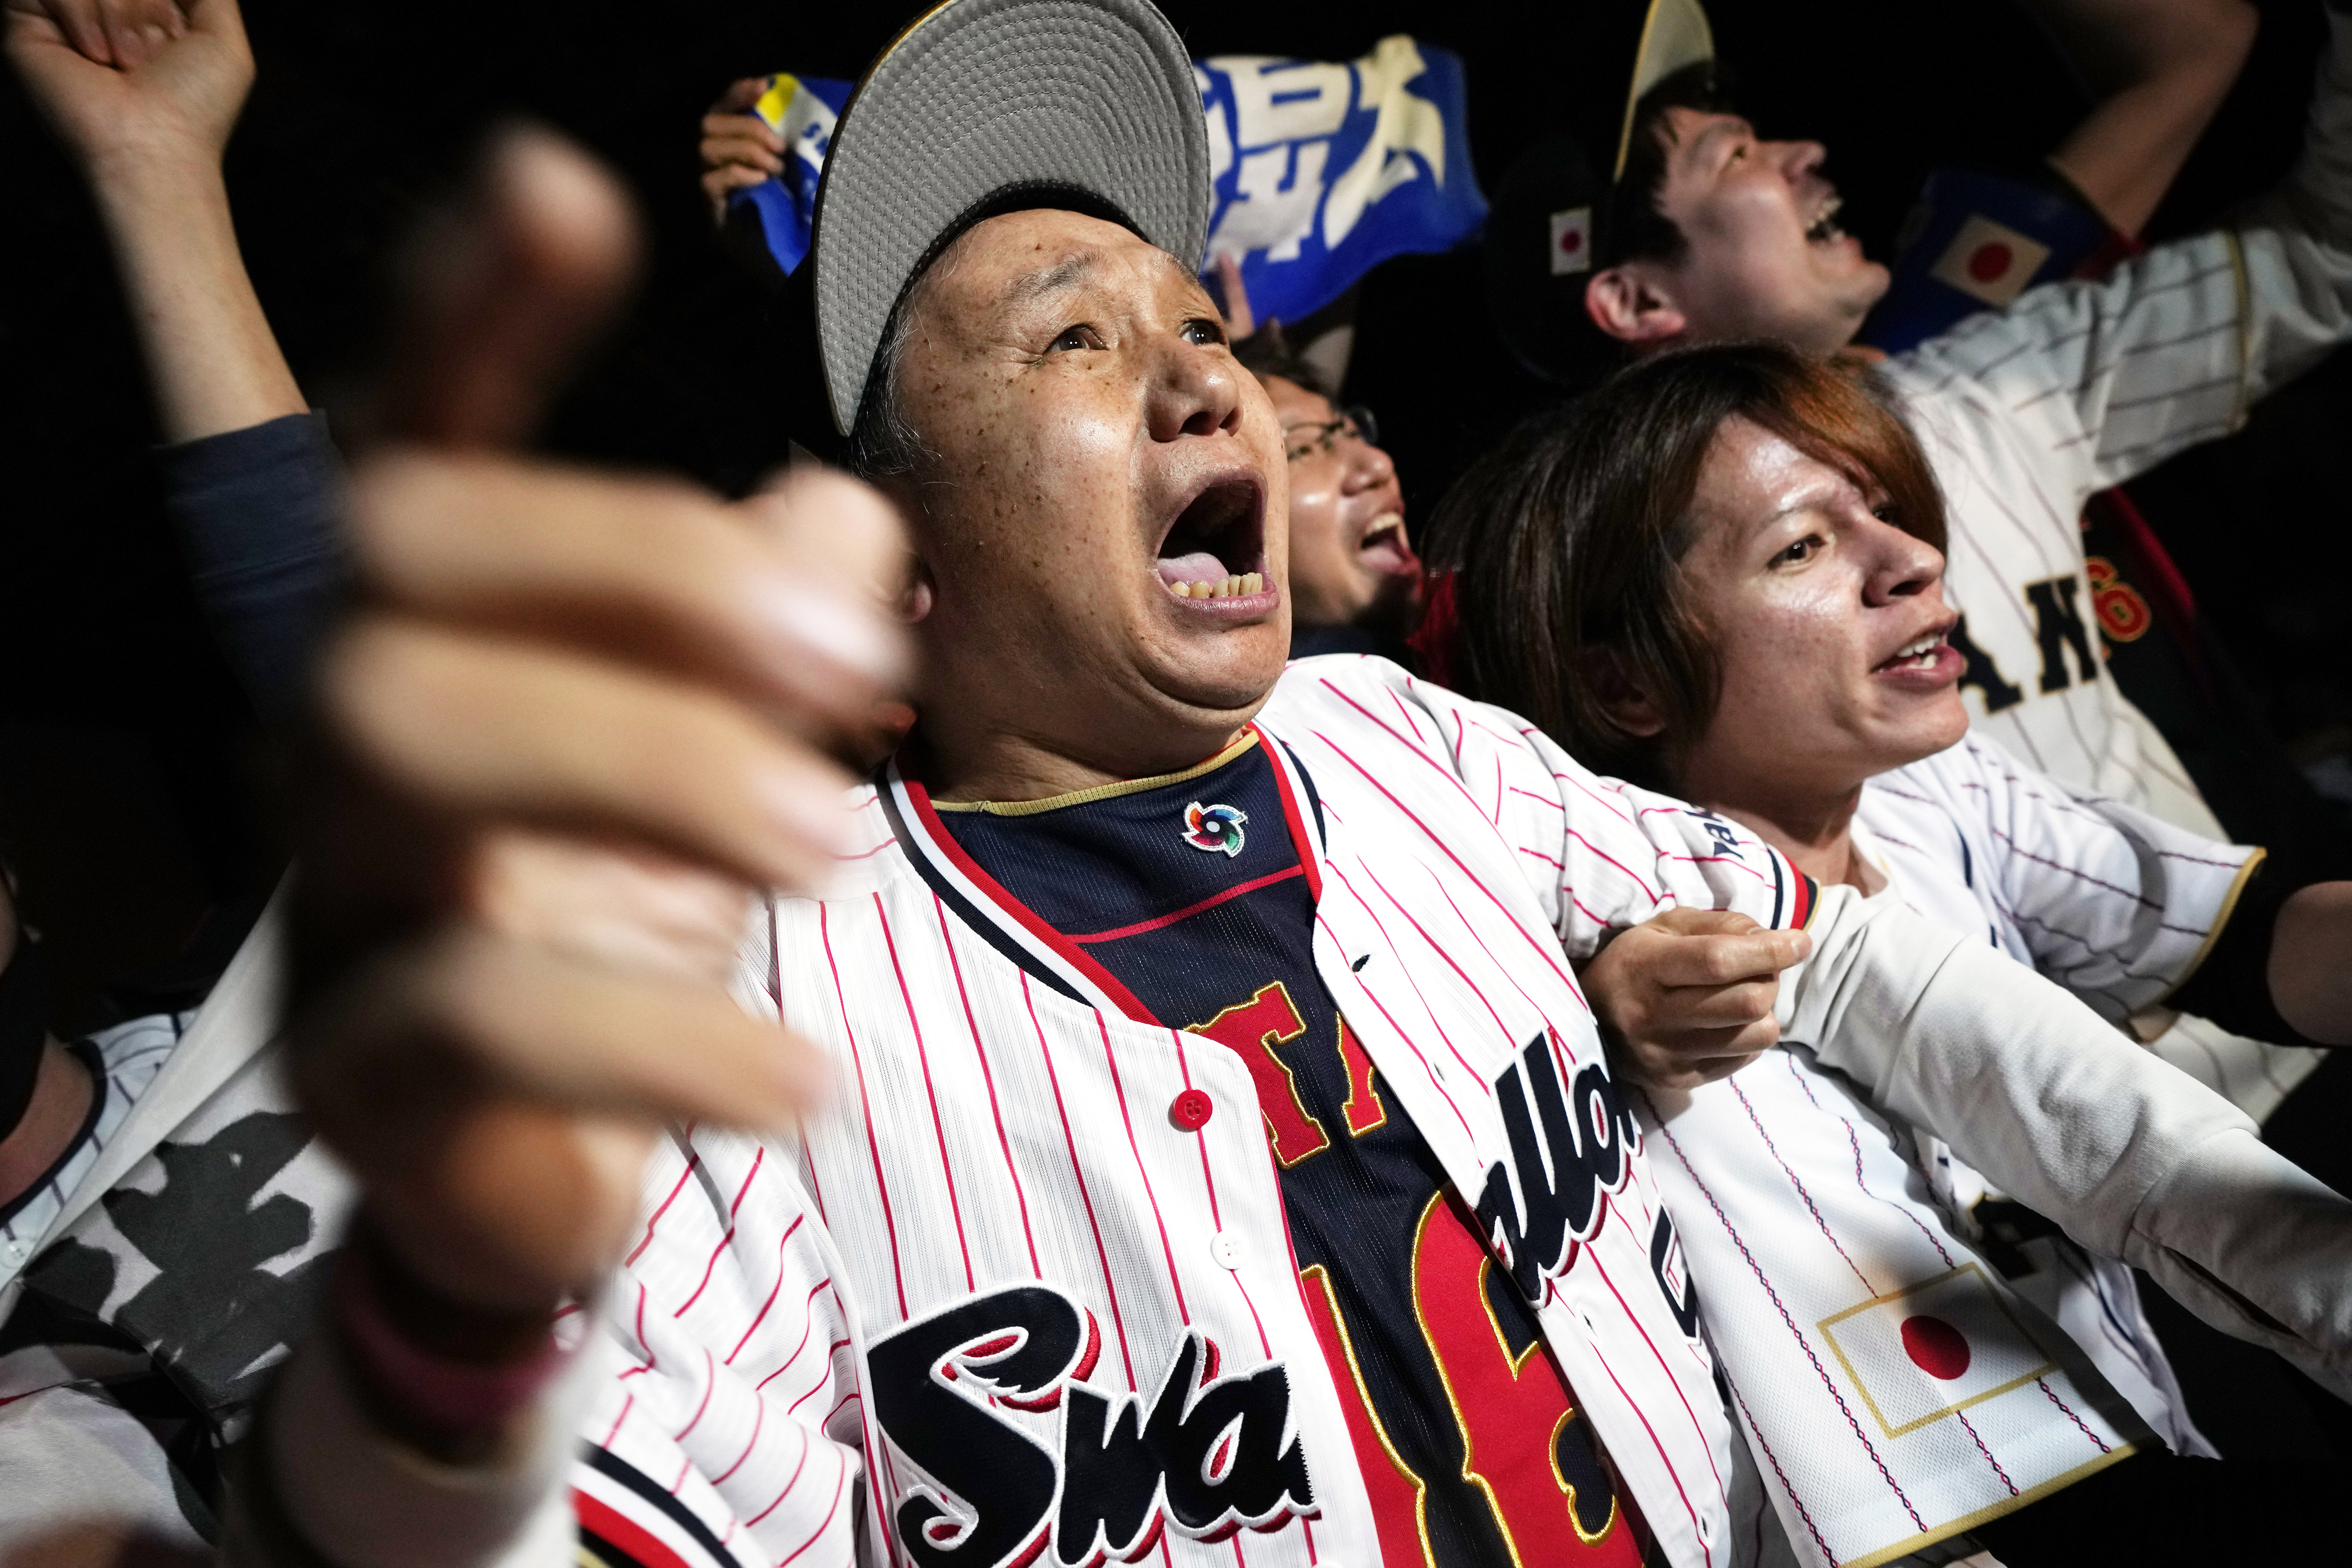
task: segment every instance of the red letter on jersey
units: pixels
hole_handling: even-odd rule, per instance
[[[1186,1031],[1215,1040],[1239,1055],[1253,1075],[1276,1160],[1287,1168],[1330,1145],[1323,1125],[1305,1109],[1290,1068],[1275,1048],[1302,1038],[1307,1028],[1282,983],[1273,982],[1259,989],[1249,1002],[1226,1008],[1205,1024],[1190,1026]]]
[[[1448,1394],[1464,1447],[1463,1475],[1484,1492],[1515,1562],[1552,1561],[1555,1551],[1570,1560],[1634,1568],[1641,1557],[1631,1530],[1621,1528],[1615,1492],[1564,1381],[1538,1342],[1514,1356],[1486,1294],[1490,1260],[1463,1216],[1439,1194],[1424,1210],[1414,1246],[1413,1288],[1416,1316]],[[1585,1551],[1568,1548],[1563,1525]]]

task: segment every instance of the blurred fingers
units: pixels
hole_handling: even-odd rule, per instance
[[[762,77],[750,77],[737,79],[730,83],[712,108],[712,113],[740,113],[751,110],[767,90],[769,79]]]
[[[759,886],[811,891],[823,887],[850,824],[842,799],[850,775],[803,748],[788,743],[743,708],[703,689],[612,665],[380,616],[359,621],[327,653],[320,681],[321,712],[331,741],[374,787],[426,818],[520,823],[584,836],[638,840]]]
[[[521,125],[503,132],[492,144],[466,210],[434,232],[420,248],[413,314],[387,384],[382,416],[389,433],[432,444],[467,447],[512,446],[530,433],[565,372],[614,310],[634,272],[637,239],[628,204],[617,183],[594,161],[551,131]]]
[[[109,65],[115,63],[105,21],[96,0],[42,0],[38,9],[68,46],[86,58],[97,64]],[[30,13],[12,5],[9,18],[12,38],[27,22]]]
[[[886,580],[904,552],[896,514],[875,491],[841,477],[798,479],[745,512],[731,510],[682,485],[516,462],[403,452],[367,466],[353,489],[362,577],[370,590],[406,611],[444,621],[564,642],[728,688],[776,713],[853,725],[901,679],[908,662],[905,634],[886,611]]]
[[[730,978],[755,895],[739,881],[635,846],[586,841],[511,826],[484,833],[471,845],[459,869],[459,909],[468,919],[495,933],[614,969],[723,985]]]

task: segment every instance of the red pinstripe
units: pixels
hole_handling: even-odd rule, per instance
[[[622,1426],[634,1406],[634,1394],[625,1396],[624,1405],[599,1447],[609,1449]]]
[[[795,1487],[804,1468],[810,1453],[814,1446],[814,1437],[805,1426],[796,1427],[803,1438],[803,1452],[783,1489],[771,1503],[758,1514],[744,1522],[747,1530],[755,1527],[779,1506]]]
[[[765,1400],[755,1399],[755,1426],[744,1449],[734,1463],[712,1479],[710,1484],[715,1488],[722,1484],[739,1469],[749,1458],[756,1447],[764,1424]]]
[[[829,1275],[810,1290],[807,1300],[803,1332],[793,1350],[778,1367],[755,1385],[755,1392],[764,1389],[767,1384],[796,1363],[801,1352],[805,1347],[814,1326],[814,1301],[816,1295],[832,1284]]]
[[[1086,1182],[1048,1042],[1036,1019],[1029,979],[1025,972],[1020,976],[1024,997],[1036,1032],[1040,1053],[1047,1070],[1070,1159],[1072,1172],[1087,1216],[1110,1305],[1124,1368],[1131,1391],[1137,1386],[1117,1290],[1111,1273],[1096,1209]]]
[[[1009,1145],[1009,1138],[987,1052],[980,1037],[942,900],[934,892],[932,900],[966,1018],[973,1050],[983,1077],[1008,1174],[1013,1185],[1034,1276],[1042,1280],[1043,1275],[1024,1187]]]
[[[1135,1162],[1152,1211],[1181,1321],[1189,1326],[1192,1321],[1161,1210],[1146,1165],[1143,1161],[1116,1058],[1108,1032],[1107,1020],[1097,1012],[1096,1016],[1110,1075]]]
[[[1627,1405],[1632,1408],[1675,1485],[1678,1497],[1690,1519],[1694,1537],[1698,1537],[1698,1519],[1679,1475],[1660,1441],[1646,1414],[1627,1391],[1604,1355],[1595,1337],[1587,1336],[1587,1344]],[[1713,1563],[1712,1547],[1703,1539],[1699,1539],[1706,1563]]]
[[[886,908],[877,890],[873,896],[893,972],[914,1037],[947,1188],[969,1291],[977,1288],[952,1166],[944,1138],[944,1125],[939,1112],[935,1085],[926,1042],[908,992]]]
[[[1496,1026],[1497,1034],[1507,1047],[1517,1043],[1512,1038],[1513,1033],[1486,999],[1484,989],[1472,981],[1444,945],[1438,942],[1385,885],[1369,865],[1360,861],[1367,877],[1396,910],[1412,928],[1427,948],[1438,954],[1461,979],[1465,985],[1487,1011]],[[1426,998],[1412,980],[1412,965],[1401,965],[1408,982],[1422,999],[1425,1011],[1431,1011],[1434,1022],[1434,1013],[1428,1005]],[[1483,1079],[1461,1055],[1457,1048],[1454,1053],[1465,1069],[1474,1079],[1483,1082]],[[1533,1005],[1523,989],[1520,995]],[[1465,920],[1460,922],[1468,930],[1468,922]],[[1454,911],[1459,921],[1460,913],[1457,907]],[[1452,1043],[1448,1037],[1448,1047],[1452,1049]]]
[[[1627,1321],[1634,1325],[1668,1383],[1674,1389],[1706,1454],[1717,1489],[1728,1510],[1727,1492],[1719,1469],[1715,1466],[1711,1447],[1706,1443],[1706,1429],[1697,1416],[1642,1321],[1626,1301],[1595,1248],[1587,1247],[1585,1253],[1604,1284],[1618,1301]]]
[[[706,1268],[697,1288],[683,1304],[673,1311],[673,1319],[681,1318],[707,1289],[719,1257],[723,1255],[736,1233],[736,1218],[744,1199],[763,1163],[766,1148],[761,1144],[755,1151],[754,1160],[728,1210],[728,1226],[706,1263]]]
[[[831,1374],[833,1356],[851,1343],[847,1338],[833,1342],[827,1348],[824,1366],[816,1384],[787,1407],[788,1415],[795,1413],[800,1406],[824,1388]]]
[[[845,1455],[840,1460],[841,1467],[833,1500],[824,1518],[809,1539],[793,1552],[779,1561],[778,1568],[782,1568],[798,1558],[823,1538],[837,1512],[841,1497],[845,1489],[850,1468],[849,1461]]]
[[[882,1203],[891,1253],[900,1319],[908,1315],[898,1237],[886,1173],[883,1169],[862,1062],[862,1056],[846,1016],[845,994],[841,986],[837,963],[829,940],[829,908],[821,901],[818,905],[821,940],[836,994],[836,1000],[845,1040],[849,1046],[858,1086],[861,1110],[870,1154]]]
[[[1461,910],[1442,881],[1432,873],[1430,879],[1463,928],[1468,931],[1490,963],[1538,1014],[1545,1014],[1544,1010],[1517,980],[1516,976],[1492,952],[1475,925]],[[1579,987],[1570,985],[1570,994],[1586,1013],[1591,1014],[1590,1005]]]
[[[1425,740],[1422,735],[1418,723],[1393,688],[1386,688],[1386,693],[1413,732],[1416,741],[1425,744]],[[1458,763],[1459,756],[1459,744],[1457,741],[1455,752]],[[1440,730],[1440,738],[1443,742],[1442,724]]]
[[[1328,736],[1317,731],[1318,739],[1360,775],[1379,793],[1417,826],[1423,834],[1462,873],[1465,879],[1485,894],[1511,926],[1528,939],[1530,946],[1564,983],[1573,984],[1569,973],[1544,945],[1537,942],[1511,915],[1509,910],[1485,883],[1475,876],[1444,840],[1349,753],[1331,741]],[[1472,809],[1476,809],[1475,801],[1471,801]],[[1429,760],[1423,756],[1420,758],[1425,763]]]
[[[653,1370],[656,1363],[656,1353],[647,1341],[644,1330],[644,1320],[647,1299],[646,1288],[642,1281],[637,1281],[639,1300],[635,1316],[635,1332],[638,1345],[645,1352],[646,1359],[641,1363],[623,1372],[616,1382]]]
[[[1359,978],[1359,986],[1396,1035],[1412,1053],[1432,1087],[1445,1101],[1461,1124],[1465,1136],[1475,1142],[1475,1136],[1459,1105],[1440,1079],[1425,1056],[1411,1036],[1388,1010],[1384,1003]],[[1401,959],[1394,943],[1376,917],[1372,917],[1377,930],[1381,929],[1383,940],[1389,943],[1392,955]],[[1328,923],[1318,912],[1316,920],[1328,932],[1330,929]]]
[[[1213,1224],[1220,1233],[1223,1228],[1208,1151],[1208,1139],[1199,1136],[1196,1140]],[[1271,1357],[1271,1344],[1255,1303],[1238,1272],[1234,1271],[1232,1278],[1252,1316],[1260,1341],[1263,1354]],[[1176,1049],[1181,1079],[1188,1089],[1193,1087],[1183,1034],[1171,1029],[1171,1035]]]
[[[735,1359],[750,1338],[764,1320],[780,1292],[785,1275],[783,1264],[784,1249],[805,1219],[805,1214],[797,1215],[780,1239],[777,1261],[777,1279],[769,1294],[724,1363],[731,1366]]]
[[[698,1424],[709,1407],[716,1389],[715,1363],[709,1349],[705,1346],[706,1372],[701,1400],[690,1419],[675,1436],[675,1440],[682,1442],[684,1438]]]
[[[691,1176],[699,1161],[698,1152],[690,1152],[688,1162],[677,1181],[649,1220],[644,1238],[623,1260],[624,1268],[634,1264],[650,1244],[659,1222]]]

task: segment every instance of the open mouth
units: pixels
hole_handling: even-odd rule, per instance
[[[1804,233],[1808,243],[1818,245],[1834,244],[1847,237],[1845,232],[1836,221],[1836,216],[1843,206],[1843,197],[1833,194],[1829,195]]]
[[[1419,560],[1409,543],[1402,514],[1391,511],[1376,516],[1357,546],[1360,562],[1374,569],[1391,574],[1418,569]]]
[[[1898,649],[1895,654],[1874,668],[1873,673],[1895,673],[1913,670],[1925,671],[1936,668],[1948,649],[1945,640],[1948,631],[1948,626],[1924,636]]]
[[[1160,579],[1173,596],[1191,599],[1223,599],[1252,596],[1265,592],[1266,584],[1263,542],[1263,490],[1254,476],[1241,476],[1211,481],[1178,513],[1160,546],[1155,564]]]

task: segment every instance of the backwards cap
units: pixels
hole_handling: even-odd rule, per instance
[[[1211,207],[1209,143],[1193,68],[1179,37],[1148,0],[947,0],[911,23],[874,61],[836,123],[817,198],[810,263],[819,353],[833,424],[845,437],[855,426],[891,313],[922,269],[973,222],[1016,207],[1066,207],[1116,221],[1192,267],[1202,258]]]
[[[1611,213],[1632,152],[1636,112],[1643,98],[1664,80],[1691,67],[1711,65],[1717,56],[1711,29],[1699,0],[1611,0],[1591,8],[1570,124],[1539,141],[1513,168],[1492,204],[1485,243],[1488,298],[1497,328],[1516,355],[1538,375],[1573,383],[1590,374],[1601,343],[1583,308],[1585,287],[1599,255],[1609,254]]]

